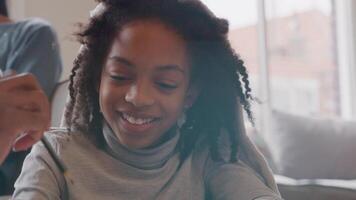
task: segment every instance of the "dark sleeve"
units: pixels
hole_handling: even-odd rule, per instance
[[[281,200],[281,197],[274,192],[263,183],[254,172],[253,170],[246,165],[242,163],[212,163],[205,175],[205,180],[208,188],[208,192],[211,199],[218,200],[234,200],[238,199],[249,200]]]
[[[57,37],[54,31],[49,24],[42,20],[38,20],[36,19],[24,24],[24,26],[19,29],[20,33],[17,33],[14,39],[14,45],[11,53],[8,59],[6,69],[12,69],[19,73],[30,72],[36,76],[47,96],[50,96],[54,88],[60,77],[62,70],[62,65]]]

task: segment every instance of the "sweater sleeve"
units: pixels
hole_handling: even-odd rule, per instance
[[[22,171],[20,175],[15,184],[15,190],[13,195],[13,199],[22,199],[30,200],[34,199],[39,200],[49,200],[47,199],[56,200],[63,199],[62,195],[65,185],[65,181],[64,177],[59,170],[52,159],[42,143],[39,142],[33,147],[31,152],[26,158],[23,165]]]
[[[240,162],[236,163],[227,163],[223,162],[219,163],[215,162],[217,163],[212,163],[206,172],[205,178],[208,190],[209,195],[211,199],[222,200],[234,200],[238,199],[245,200],[281,200],[281,197],[275,193],[262,182],[254,172],[254,171],[244,164]]]

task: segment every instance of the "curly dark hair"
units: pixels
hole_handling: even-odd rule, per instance
[[[213,160],[221,160],[219,139],[222,132],[226,132],[229,136],[230,146],[230,161],[234,162],[238,159],[239,139],[240,134],[236,126],[237,116],[237,106],[243,106],[252,124],[253,118],[250,106],[252,98],[246,69],[243,62],[231,47],[227,38],[228,24],[226,20],[218,18],[203,4],[198,0],[98,0],[106,6],[103,11],[90,18],[89,24],[81,26],[81,31],[77,33],[78,39],[82,46],[81,50],[75,61],[70,78],[70,101],[67,106],[65,115],[68,128],[72,130],[79,130],[87,134],[90,140],[100,148],[105,144],[102,132],[102,125],[103,117],[100,111],[98,100],[99,96],[95,86],[100,82],[100,74],[110,47],[115,35],[126,24],[135,20],[143,20],[152,19],[159,20],[182,36],[187,43],[188,49],[191,59],[191,84],[199,85],[200,93],[192,107],[187,112],[186,122],[181,129],[181,136],[178,144],[181,159],[186,158],[194,148],[199,138],[207,140]]]

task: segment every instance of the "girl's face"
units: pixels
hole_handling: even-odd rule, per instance
[[[185,107],[191,105],[196,95],[189,85],[190,71],[189,60],[185,41],[174,31],[158,21],[151,20],[147,21],[135,21],[124,26],[122,30],[116,35],[102,71],[99,91],[100,107],[105,119],[115,133],[121,143],[130,148],[144,148],[155,144],[176,122]]]

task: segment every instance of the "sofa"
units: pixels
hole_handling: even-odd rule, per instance
[[[271,125],[269,131],[259,136],[263,139],[263,145],[259,144],[272,168],[280,191],[283,198],[289,200],[356,200],[356,121],[346,121],[338,119],[317,118],[295,115],[279,111],[272,111],[270,118]]]

